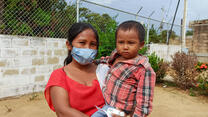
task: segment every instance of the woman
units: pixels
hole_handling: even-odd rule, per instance
[[[96,31],[90,24],[82,23],[75,23],[70,27],[68,34],[68,38],[66,44],[68,51],[68,55],[64,62],[64,67],[58,69],[53,71],[45,89],[45,97],[48,103],[50,108],[55,111],[58,117],[87,117],[92,115],[97,110],[95,106],[102,107],[105,103],[96,75],[96,70],[97,66],[92,62],[97,54],[97,52],[99,41],[98,35]]]

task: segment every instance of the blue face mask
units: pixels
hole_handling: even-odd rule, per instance
[[[92,62],[96,56],[97,52],[97,50],[85,48],[79,48],[73,47],[71,53],[72,57],[79,63],[83,65],[88,65],[86,64],[92,63]]]

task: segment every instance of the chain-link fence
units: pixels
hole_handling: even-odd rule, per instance
[[[70,25],[76,22],[76,6],[72,4],[67,4],[65,0],[0,0],[0,34],[18,35],[31,36],[46,37],[61,38],[65,38],[66,36],[67,31]]]
[[[77,5],[75,0],[0,0],[0,34],[16,35],[31,36],[43,37],[62,38],[66,38],[68,29],[71,25],[77,21],[77,16],[79,16],[79,21],[89,23],[93,25],[97,30],[99,34],[100,40],[100,44],[99,53],[98,57],[108,55],[115,47],[115,31],[118,25],[122,22],[128,20],[136,20],[144,24],[146,31],[146,35],[145,39],[146,43],[166,43],[171,25],[166,23],[162,22],[162,19],[158,20],[150,17],[146,17],[138,15],[135,13],[128,12],[121,9],[111,8],[113,7],[106,6],[85,0],[79,0],[79,15],[77,15]],[[181,45],[181,37],[180,39],[181,25],[174,25],[172,34],[170,40],[170,44],[177,44]]]
[[[86,0],[81,0],[80,3],[80,8],[82,8],[84,7],[96,13],[96,12],[105,15],[103,14],[107,14],[111,16],[117,23],[117,25],[124,21],[129,20],[136,20],[140,22],[145,26],[147,33],[146,37],[146,41],[154,43],[166,43],[171,25],[170,23],[165,23],[162,18],[161,21],[157,19],[153,19],[150,17],[146,17],[138,15],[135,13],[133,13],[110,7],[99,4]],[[178,25],[174,24],[173,27],[172,33],[170,38],[171,42],[170,44],[175,43],[181,44],[181,25]],[[98,22],[94,21],[91,23],[98,23],[95,25],[101,26],[105,25],[105,22]],[[172,40],[176,40],[177,41],[172,41]],[[90,23],[92,22],[90,21],[89,21]]]
[[[57,37],[61,38],[66,37],[67,30],[70,26],[72,24],[76,22],[76,6],[75,1],[66,3],[66,0],[0,0],[0,34],[22,35],[31,36],[52,37],[57,38]],[[162,32],[163,33],[167,32],[170,28],[170,24],[166,24],[158,20],[152,19],[147,17],[139,16],[136,14],[104,6],[87,1],[81,0],[80,3],[80,21],[88,22],[93,24],[97,23],[96,25],[104,31],[111,18],[112,19],[117,22],[116,27],[120,23],[127,20],[137,20],[141,22],[146,26],[147,30],[149,25],[150,37],[149,42],[159,42],[157,41],[165,42],[166,40],[165,38],[162,40],[151,36],[153,32],[158,34]],[[180,26],[174,26],[173,31],[175,33],[180,34]],[[165,35],[162,36],[165,37]]]
[[[75,0],[0,0],[0,34],[16,35],[31,36],[43,37],[62,38],[67,38],[67,31],[70,26],[77,21],[77,8]],[[115,46],[115,31],[117,26],[122,22],[128,20],[136,20],[144,24],[146,31],[146,42],[151,43],[161,43],[166,44],[171,24],[163,22],[162,23],[163,19],[153,19],[150,17],[146,17],[138,15],[135,13],[128,12],[121,9],[118,9],[88,1],[89,0],[80,0],[79,5],[79,21],[91,23],[98,31],[100,38],[101,46],[100,50],[100,55],[104,56],[111,51]],[[207,40],[206,33],[207,22],[203,21],[204,22],[191,27],[194,29],[198,31],[198,32],[193,33],[186,37],[186,47],[190,49],[188,50],[195,53],[201,53],[202,50],[207,52],[207,41],[203,42],[203,45],[198,44],[197,40]],[[179,45],[179,48],[182,44],[181,37],[181,25],[174,24],[173,26],[172,35],[170,36],[169,45]],[[199,24],[202,28],[193,28],[198,26]],[[109,52],[106,52],[107,49]],[[203,48],[204,49],[198,49]]]
[[[98,31],[103,27],[105,33],[99,33],[101,44],[100,51],[102,52],[103,48],[103,46],[107,46],[105,47],[110,50],[115,47],[115,30],[118,25],[124,21],[129,20],[134,20],[138,21],[142,23],[146,29],[146,36],[145,38],[146,44],[153,43],[161,43],[165,45],[166,44],[169,33],[169,31],[171,27],[171,23],[166,23],[161,20],[153,19],[151,17],[147,17],[141,16],[135,13],[128,12],[121,9],[118,9],[107,6],[92,2],[88,0],[81,0],[80,3],[80,9],[87,8],[91,12],[95,13],[88,16],[91,17],[90,20],[83,19],[86,21],[92,24],[96,27]],[[174,24],[173,27],[172,34],[171,34],[169,43],[170,45],[174,44],[178,44],[178,49],[172,52],[173,53],[176,51],[181,50],[181,25],[178,25]],[[113,23],[108,20],[108,18],[101,20],[97,20],[99,19],[97,16],[99,12],[100,16],[110,16],[114,22]],[[159,48],[158,51],[163,51],[159,53],[167,53],[162,46],[155,46],[153,47]],[[108,55],[106,54],[111,52],[109,52],[106,53],[101,53],[101,55]],[[92,16],[96,16],[98,18],[92,18]],[[108,33],[112,31],[114,31],[114,33],[110,33],[110,34]],[[80,16],[82,16],[82,12],[80,12]],[[84,20],[80,18],[80,22]],[[169,50],[168,49],[168,53],[171,53]],[[142,48],[146,50],[148,49],[146,48]],[[112,35],[114,36],[109,36]]]

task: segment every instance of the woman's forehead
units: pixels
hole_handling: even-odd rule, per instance
[[[96,39],[95,32],[94,34],[93,30],[89,29],[87,29],[83,31],[76,36],[75,40],[80,40],[93,41],[98,41]]]

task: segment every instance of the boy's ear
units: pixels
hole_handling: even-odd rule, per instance
[[[72,46],[67,39],[66,44],[66,46],[68,50],[72,50]]]
[[[142,49],[144,45],[144,42],[142,42],[141,44],[140,42],[139,49]]]

